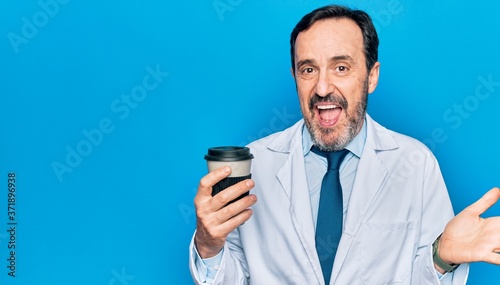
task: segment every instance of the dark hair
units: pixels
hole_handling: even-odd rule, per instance
[[[329,5],[314,10],[303,17],[297,24],[293,30],[290,37],[290,44],[292,68],[295,72],[295,45],[298,34],[310,28],[315,22],[326,19],[345,18],[353,20],[360,28],[362,32],[363,38],[364,49],[366,60],[367,71],[369,72],[378,59],[378,49],[379,41],[376,30],[370,17],[366,12],[359,10],[353,10],[344,6],[334,5]]]

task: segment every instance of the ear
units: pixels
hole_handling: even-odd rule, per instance
[[[378,83],[380,66],[380,63],[377,61],[373,66],[371,70],[370,71],[368,78],[368,93],[372,93],[376,88]]]
[[[292,76],[295,80],[295,77],[294,68],[292,67],[291,66],[290,71]]]

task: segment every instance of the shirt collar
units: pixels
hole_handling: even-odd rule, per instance
[[[359,158],[363,151],[366,140],[367,130],[367,121],[365,116],[363,123],[362,129],[360,131],[351,142],[350,141],[346,147],[347,151],[348,150],[352,153]],[[305,157],[309,152],[313,144],[310,132],[304,123],[302,131],[302,139],[303,151]]]

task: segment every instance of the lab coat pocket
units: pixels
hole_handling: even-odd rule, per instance
[[[359,234],[361,249],[360,255],[361,261],[360,276],[364,284],[376,285],[385,284],[410,284],[410,276],[415,253],[417,248],[416,242],[416,228],[417,222],[409,221],[410,222],[387,223],[364,223]]]

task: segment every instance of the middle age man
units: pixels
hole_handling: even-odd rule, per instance
[[[500,248],[500,236],[484,230],[485,226],[492,227],[493,223],[478,216],[498,200],[500,190],[496,188],[446,226],[454,214],[436,158],[424,145],[416,140],[389,130],[376,123],[366,112],[367,95],[375,90],[379,79],[378,38],[371,19],[365,12],[340,6],[325,6],[303,17],[291,34],[292,74],[295,80],[303,118],[287,130],[269,136],[248,145],[255,157],[252,167],[252,179],[242,182],[211,197],[211,186],[229,174],[230,168],[220,168],[202,178],[195,201],[198,223],[191,247],[190,266],[193,278],[197,284],[330,284],[446,284],[463,285],[467,278],[468,262],[482,260],[500,263],[494,250]],[[340,166],[340,181],[342,188],[341,224],[331,225],[341,229],[341,240],[315,240],[321,213],[322,180],[327,168],[327,159],[313,151],[313,147],[327,152],[349,151]],[[320,251],[329,251],[336,250],[333,265],[324,265]],[[231,204],[226,203],[253,188],[251,195]],[[491,243],[497,237],[498,244]],[[477,242],[470,246],[470,240]]]

